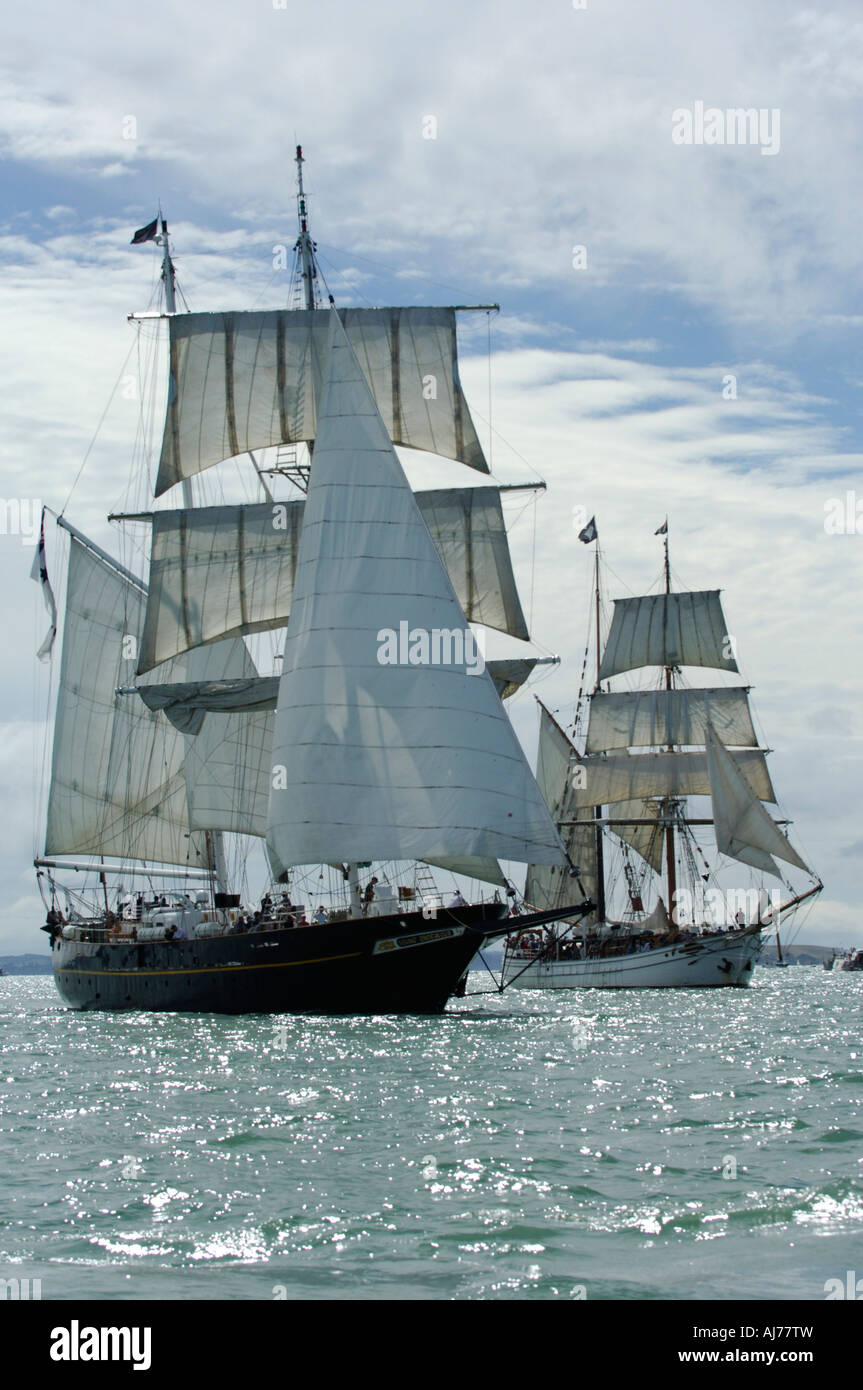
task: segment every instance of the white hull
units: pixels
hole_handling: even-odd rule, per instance
[[[536,960],[529,964],[527,957],[507,951],[504,963],[503,984],[528,989],[606,988],[701,988],[727,986],[747,987],[762,946],[760,931],[750,929],[657,948],[643,953],[605,958],[570,961]]]

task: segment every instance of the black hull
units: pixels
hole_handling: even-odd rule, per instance
[[[512,919],[502,926],[507,904],[490,904],[438,911],[433,919],[418,911],[300,928],[186,940],[131,943],[56,938],[53,948],[54,978],[63,1001],[74,1009],[249,1013],[324,1013],[328,1014],[441,1013],[483,941],[513,929]],[[563,911],[520,918],[519,926],[538,924],[563,915]]]

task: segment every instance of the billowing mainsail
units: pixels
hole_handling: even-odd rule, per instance
[[[600,681],[626,671],[650,665],[666,667],[697,666],[737,672],[738,667],[733,655],[734,644],[725,624],[718,590],[674,592],[615,600],[614,614],[599,673]]]
[[[540,730],[537,761],[537,781],[547,804],[558,825],[572,863],[579,868],[582,885],[588,898],[596,902],[597,888],[596,830],[592,810],[586,811],[578,807],[575,801],[571,779],[570,757],[572,746],[564,733],[540,702]],[[525,900],[539,910],[564,906],[573,900],[573,881],[566,869],[556,865],[531,863],[528,867],[524,894]]]
[[[763,871],[780,877],[772,856],[779,857],[801,869],[807,867],[753,793],[737,762],[724,746],[712,725],[708,725],[706,744],[717,846],[721,852]]]
[[[146,619],[138,669],[142,673],[186,650],[228,637],[286,626],[289,616],[305,500],[153,512],[150,579]],[[526,640],[529,635],[516,587],[498,488],[420,490],[415,496],[468,619]]]
[[[133,577],[111,567],[72,535],[70,548],[65,619],[46,834],[46,854],[89,854],[157,863],[207,867],[205,837],[190,834],[184,761],[184,737],[159,714],[149,711],[138,699],[114,694],[134,671],[135,647],[143,624],[145,591]]]
[[[467,857],[564,862],[564,849],[488,673],[470,659],[428,664],[393,658],[388,633],[464,633],[468,625],[339,317],[330,313],[328,364],[300,545],[275,725],[268,839],[276,860],[285,866],[333,861]]]
[[[177,314],[169,318],[171,381],[156,495],[228,457],[277,444],[315,440],[317,432],[317,404],[325,361],[329,315],[316,310]],[[455,311],[451,308],[410,307],[338,310],[392,442],[455,459],[483,472],[489,472],[461,386],[458,372]]]

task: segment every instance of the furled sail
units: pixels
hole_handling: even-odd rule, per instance
[[[556,822],[561,823],[560,831],[573,864],[579,868],[581,881],[587,896],[595,902],[597,894],[597,868],[596,835],[592,809],[585,811],[576,805],[571,784],[570,763],[572,744],[545,708],[540,702],[540,731],[537,762],[537,780],[546,802]],[[563,906],[574,900],[574,884],[565,867],[532,863],[528,867],[524,895],[525,901],[539,910]],[[577,824],[565,824],[577,820]]]
[[[155,495],[227,458],[276,444],[315,440],[317,431],[316,408],[325,362],[329,315],[318,310],[177,314],[169,318],[171,385]],[[452,458],[487,474],[488,470],[458,375],[455,310],[451,308],[410,307],[338,310],[391,440],[397,443]]]
[[[600,681],[626,671],[646,666],[699,666],[738,672],[738,666],[732,654],[733,644],[725,623],[718,590],[666,593],[616,600],[612,622],[599,673]]]
[[[280,864],[387,859],[444,859],[454,855],[556,863],[565,859],[563,846],[488,674],[470,659],[424,664],[394,660],[388,633],[465,634],[466,620],[337,313],[328,314],[330,339],[314,461],[304,517],[275,726],[268,840]]]
[[[137,692],[150,710],[161,710],[174,725],[183,732],[194,733],[199,729],[204,712],[232,713],[239,712],[252,713],[276,710],[280,676],[262,677],[249,675],[237,678],[149,684],[137,687]],[[525,681],[536,663],[536,659],[521,659],[489,660],[487,668],[501,699],[509,698]],[[196,649],[205,652],[209,648]]]
[[[288,624],[305,500],[152,513],[151,564],[147,612],[138,670],[143,672],[185,650],[219,640]],[[420,490],[415,496],[468,619],[527,641],[529,635],[516,587],[498,488]]]
[[[138,687],[138,694],[150,709],[161,710],[174,725],[185,732],[194,732],[203,713],[208,711],[224,714],[242,712],[247,714],[275,711],[280,677],[244,677],[182,682],[162,683]]]
[[[737,762],[724,746],[711,724],[707,727],[707,759],[709,768],[715,831],[719,851],[753,867],[780,877],[773,856],[778,857],[806,871],[806,866],[753,793]]]
[[[135,645],[143,624],[145,592],[135,579],[110,566],[72,535],[70,545],[65,621],[46,833],[46,854],[87,854],[207,868],[205,837],[189,834],[183,736],[160,715],[149,711],[139,700],[114,694],[134,668]]]
[[[758,744],[749,709],[747,687],[641,691],[595,694],[591,699],[586,751],[592,753],[627,747],[680,745],[704,745],[706,724],[711,721],[725,745],[752,747]]]
[[[574,765],[574,798],[576,806],[583,807],[634,800],[649,796],[674,797],[710,794],[711,788],[706,753],[686,751],[636,754],[588,755]],[[764,801],[776,801],[763,750],[742,749],[729,754],[755,795]]]

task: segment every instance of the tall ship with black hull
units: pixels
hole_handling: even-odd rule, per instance
[[[585,894],[502,705],[536,662],[530,657],[485,665],[471,621],[528,639],[511,567],[498,487],[412,491],[393,444],[406,445],[489,471],[459,383],[454,308],[350,309],[321,305],[319,272],[308,227],[298,147],[300,234],[295,247],[296,308],[250,313],[179,313],[167,229],[161,216],[133,238],[161,245],[165,307],[131,317],[139,333],[169,332],[169,385],[155,494],[182,489],[181,507],[117,515],[123,537],[140,526],[129,552],[150,551],[147,581],[58,517],[69,551],[45,850],[36,860],[59,993],[73,1008],[250,1012],[438,1012],[458,988],[480,944],[505,932],[512,891],[499,861],[559,865],[570,886],[567,904],[529,914],[535,926],[587,909]],[[204,505],[197,476],[228,459],[243,465],[263,502]],[[243,846],[265,844],[267,890],[253,913],[231,889],[229,860],[245,886]],[[437,892],[432,867],[484,886],[471,901]],[[277,670],[259,675],[251,634],[270,634]],[[44,519],[34,571],[51,610]],[[39,656],[49,660],[56,620]],[[295,491],[284,500],[273,491],[287,482]]]
[[[660,592],[616,601],[606,642],[596,639],[595,685],[588,695],[589,644],[571,732],[540,704],[539,783],[596,908],[573,925],[562,923],[541,931],[530,927],[509,937],[501,983],[523,988],[661,988],[747,986],[768,934],[782,960],[780,935],[802,904],[813,899],[822,887],[763,804],[777,802],[766,760],[753,725],[747,685],[690,685],[687,667],[739,674],[718,591],[672,591],[667,522],[657,532],[664,537],[665,561]],[[567,887],[555,866],[530,865],[524,895],[531,907],[552,907],[563,900]],[[595,635],[602,629],[599,541],[594,519],[579,538],[595,545]],[[632,689],[632,672],[653,674],[649,684]],[[749,874],[746,886],[740,884],[741,865]],[[621,676],[630,688],[611,689]]]

